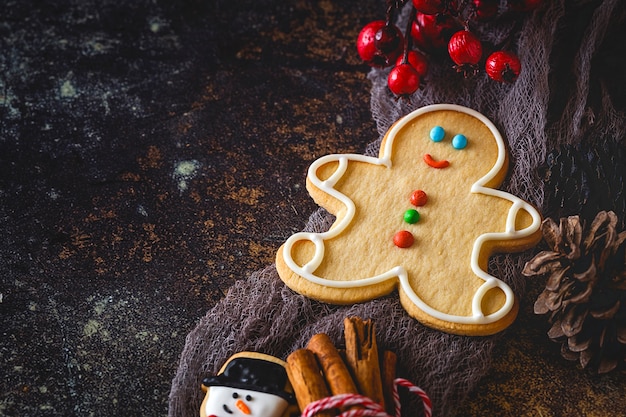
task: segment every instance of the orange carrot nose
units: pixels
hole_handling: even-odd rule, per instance
[[[240,399],[238,399],[235,405],[238,409],[242,412],[247,415],[250,415],[251,413],[251,412],[248,406]]]

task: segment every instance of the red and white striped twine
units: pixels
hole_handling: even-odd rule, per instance
[[[312,417],[316,414],[322,411],[334,409],[343,409],[357,405],[361,407],[342,412],[338,417],[401,417],[401,410],[400,397],[398,391],[398,386],[404,387],[421,398],[423,404],[425,417],[432,417],[432,403],[425,391],[403,378],[398,378],[394,380],[393,393],[395,408],[395,416],[390,416],[381,405],[375,402],[368,397],[356,394],[341,394],[321,399],[310,403],[302,412],[301,417]]]

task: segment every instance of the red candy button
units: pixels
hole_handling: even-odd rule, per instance
[[[393,241],[396,246],[400,248],[407,248],[411,246],[414,242],[414,238],[411,232],[404,230],[397,232],[394,236]]]
[[[427,203],[428,198],[426,193],[424,191],[420,190],[416,190],[411,194],[410,199],[411,204],[418,207],[423,206]]]

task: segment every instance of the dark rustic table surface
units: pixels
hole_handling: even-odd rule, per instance
[[[305,168],[318,156],[338,152],[360,152],[378,136],[370,114],[368,69],[358,61],[353,44],[362,25],[385,14],[383,1],[276,0],[238,1],[16,1],[4,0],[0,9],[0,318],[0,416],[166,415],[169,386],[188,332],[235,281],[273,262],[275,250],[288,235],[301,229],[315,206],[304,189]],[[561,359],[558,345],[547,341],[545,320],[530,313],[538,288],[531,284],[519,318],[497,348],[492,371],[459,408],[459,416],[519,416],[604,415],[616,406],[625,414],[626,383],[622,374],[594,376]]]

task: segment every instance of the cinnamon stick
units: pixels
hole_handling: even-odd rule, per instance
[[[370,320],[364,320],[358,317],[348,317],[344,319],[344,332],[346,347],[346,360],[360,393],[368,397],[382,406],[385,407],[380,368],[378,350],[376,340],[374,323]]]
[[[358,390],[344,361],[328,335],[321,333],[313,336],[306,347],[313,352],[318,360],[324,374],[329,387],[333,395],[349,393],[358,394]]]
[[[330,393],[313,352],[307,349],[300,349],[291,353],[287,358],[287,365],[286,369],[296,397],[298,405],[301,411],[305,409],[308,404],[317,400],[330,396]],[[331,412],[320,412],[315,416],[326,417],[333,417],[335,414]]]
[[[395,408],[395,403],[393,395],[393,387],[396,376],[397,357],[395,353],[385,350],[382,355],[381,376],[383,394],[385,401],[387,414],[392,415],[390,416],[396,415]]]

